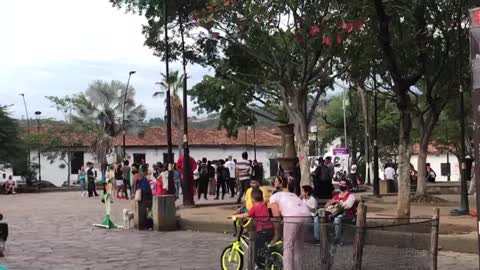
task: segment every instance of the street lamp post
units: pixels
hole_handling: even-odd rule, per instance
[[[126,153],[126,136],[125,117],[126,106],[127,100],[127,96],[129,85],[130,80],[132,75],[136,73],[136,71],[131,71],[130,70],[124,95],[123,104],[122,126],[123,136],[123,159],[125,160],[127,156]]]
[[[253,128],[253,140],[254,156],[254,160],[257,160],[256,153],[256,127],[254,123]]]
[[[38,152],[38,162],[39,178],[39,186],[38,186],[40,189],[41,177],[41,154],[40,147],[39,145],[37,150]],[[37,132],[40,133],[40,117],[41,113],[40,111],[36,111],[35,113],[37,120]]]
[[[22,96],[23,101],[25,109],[26,114],[27,126],[27,133],[31,132],[30,131],[30,121],[27,106],[24,93],[21,93],[18,95]],[[27,156],[28,161],[27,162],[26,167],[28,168],[30,165],[31,159],[30,152],[30,148],[28,148],[27,151],[28,151]]]
[[[164,20],[165,42],[165,69],[166,69],[165,73],[167,80],[166,102],[167,118],[167,133],[168,155],[167,159],[168,167],[168,194],[175,194],[175,189],[173,179],[173,164],[172,139],[171,114],[170,89],[169,78],[170,80],[169,71],[169,65],[170,55],[168,39],[168,1],[164,0]]]

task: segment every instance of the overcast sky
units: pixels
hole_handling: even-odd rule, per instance
[[[164,104],[162,99],[152,99],[152,93],[159,90],[153,84],[160,79],[160,73],[164,72],[164,63],[154,56],[152,51],[143,45],[145,36],[140,32],[145,19],[137,15],[128,14],[111,6],[109,0],[20,0],[1,0],[0,5],[0,82],[0,105],[13,105],[10,109],[14,117],[21,118],[26,114],[19,93],[25,93],[30,117],[39,109],[42,113],[42,117],[56,118],[58,114],[44,97],[48,95],[59,96],[76,93],[85,90],[90,82],[97,79],[106,80],[120,80],[126,82],[129,70],[136,70],[137,74],[133,75],[131,83],[137,92],[137,102],[144,104],[147,110],[147,118],[164,116]],[[207,71],[197,66],[189,67],[190,85],[198,83]],[[180,65],[176,62],[171,68],[180,70]]]

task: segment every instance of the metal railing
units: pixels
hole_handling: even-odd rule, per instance
[[[302,242],[290,249],[284,236],[283,251],[284,265],[286,256],[301,259],[301,270],[351,270],[359,270],[363,269],[374,270],[394,269],[403,270],[437,270],[438,235],[439,219],[438,209],[435,209],[431,218],[415,218],[405,219],[383,218],[366,218],[367,206],[360,202],[356,218],[352,220],[346,220],[342,223],[333,222],[333,218],[327,216],[324,211],[319,211],[319,223],[314,223],[312,217],[304,218],[305,222],[301,223],[300,235],[295,235],[294,240]],[[259,269],[255,261],[255,255],[266,251],[258,251],[255,246],[256,236],[253,227],[249,230],[250,240],[246,265],[248,270]],[[284,219],[278,226],[285,228],[291,222]],[[314,234],[315,225],[319,230],[319,239],[315,239]],[[293,266],[293,269],[297,270],[299,266]],[[283,269],[283,267],[268,269]]]

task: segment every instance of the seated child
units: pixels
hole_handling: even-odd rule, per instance
[[[234,215],[234,219],[239,218],[253,218],[255,225],[255,229],[256,233],[255,242],[257,252],[255,260],[257,265],[262,268],[266,259],[263,251],[267,245],[273,238],[273,225],[270,219],[269,211],[267,207],[264,202],[263,195],[262,191],[258,189],[254,189],[251,194],[254,203],[252,207],[246,213]]]

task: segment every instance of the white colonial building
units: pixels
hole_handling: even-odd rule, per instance
[[[189,129],[189,138],[190,154],[194,159],[199,160],[204,157],[210,160],[226,159],[230,155],[235,159],[241,159],[241,153],[247,151],[249,155],[249,159],[254,160],[256,155],[257,161],[263,164],[265,176],[269,178],[272,167],[276,167],[276,159],[281,143],[281,138],[280,131],[275,128],[269,129],[264,128],[255,130],[255,136],[253,130],[244,130],[240,131],[237,138],[229,138],[225,130]],[[165,128],[147,128],[138,136],[126,136],[126,152],[131,162],[139,162],[143,159],[146,163],[151,164],[158,162],[164,162],[164,156],[167,152],[167,137]],[[69,169],[71,174],[71,181],[76,181],[78,177],[77,173],[81,166],[89,162],[96,164],[96,168],[99,167],[93,154],[89,152],[88,139],[86,139],[85,145],[76,147],[71,149],[72,157],[69,168],[67,168],[67,163],[58,158],[53,160],[45,154],[41,154],[41,175],[42,179],[50,182],[57,186],[60,186],[67,181]],[[173,148],[174,158],[176,161],[178,157],[177,138],[177,133],[173,131],[172,141],[174,145]],[[122,136],[114,137],[114,147],[121,149],[123,144]],[[31,150],[31,161],[38,164],[38,152],[35,150]]]

